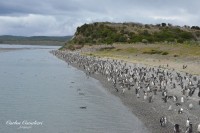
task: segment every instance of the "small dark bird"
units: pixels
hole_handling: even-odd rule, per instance
[[[88,107],[86,106],[81,106],[80,109],[86,109]]]
[[[175,124],[174,127],[174,133],[180,133],[180,128],[179,124]]]
[[[163,98],[161,99],[165,102],[163,103],[167,103],[167,96],[166,96]]]

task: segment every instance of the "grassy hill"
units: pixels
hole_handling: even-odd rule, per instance
[[[196,42],[200,41],[200,27],[196,26],[184,26],[182,27],[178,26],[174,26],[170,24],[163,23],[155,25],[148,24],[132,23],[117,23],[101,22],[97,22],[96,23],[86,24],[82,25],[82,26],[77,28],[76,32],[72,40],[71,40],[62,48],[74,48],[71,46],[80,45],[78,46],[87,44],[91,45],[96,44],[103,44],[124,43],[136,43],[140,42],[145,43],[166,42],[169,43],[173,42],[177,43],[192,42]]]
[[[4,36],[0,36],[0,44],[23,44],[40,45],[63,45],[69,40],[73,37],[71,36],[34,36],[28,37],[20,36],[2,35]]]

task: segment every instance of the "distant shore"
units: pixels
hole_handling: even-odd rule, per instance
[[[184,113],[182,114],[178,114],[178,110],[180,107],[175,105],[176,104],[172,101],[174,100],[167,102],[169,103],[164,103],[162,100],[162,95],[160,94],[154,96],[153,101],[152,103],[149,103],[143,99],[143,95],[139,98],[136,97],[134,88],[133,90],[127,91],[123,94],[122,95],[122,90],[119,90],[119,92],[116,92],[111,82],[108,81],[106,77],[99,74],[90,74],[92,75],[89,75],[98,80],[107,88],[109,92],[120,98],[121,100],[133,113],[135,115],[142,121],[149,130],[150,133],[172,133],[174,124],[179,124],[181,128],[182,132],[185,132],[186,127],[185,126],[186,121],[188,117],[189,117],[193,125],[193,131],[196,132],[197,128],[197,126],[200,122],[199,117],[200,119],[200,105],[198,105],[198,90],[196,90],[193,97],[185,97],[184,95],[185,100],[185,104],[184,102],[181,107],[184,109]],[[140,62],[136,63],[126,62],[128,61],[124,60],[128,65],[135,65],[139,68],[145,67],[150,68],[165,70],[167,70],[169,73],[176,74],[176,71],[172,70],[173,69],[159,68],[159,67],[142,64]],[[182,97],[181,88],[178,87],[177,89],[168,89],[168,95],[176,95],[178,98],[178,102],[180,102],[180,97]],[[161,116],[167,116],[168,122],[166,127],[161,127],[159,121]],[[71,65],[77,68],[86,72],[85,69],[79,67],[79,64],[73,63],[71,63]],[[190,102],[194,105],[194,108],[190,110],[188,108]],[[103,58],[98,58],[101,60],[111,60],[113,59]],[[172,106],[173,110],[169,111],[168,109],[171,104]],[[186,73],[182,72],[179,73],[182,75],[186,75]],[[200,76],[194,76],[199,80],[200,80]],[[67,61],[68,62],[65,58],[62,58],[58,56],[60,58]],[[81,52],[80,51],[80,50],[76,52],[73,53]],[[58,53],[60,52],[63,53],[59,50]],[[85,50],[81,50],[84,51],[85,53]]]
[[[1,35],[0,38],[0,44],[11,44],[28,45],[39,45],[56,46],[61,46],[65,44],[69,39],[71,39],[72,36],[29,36],[31,37],[23,36],[19,36],[5,35]]]
[[[21,50],[25,48],[0,48],[0,53],[3,52],[13,51],[16,50]]]

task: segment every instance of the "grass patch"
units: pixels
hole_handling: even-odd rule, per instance
[[[168,55],[169,53],[168,52],[159,50],[152,49],[149,51],[144,51],[143,54],[152,54],[150,55],[155,54]]]
[[[112,46],[113,47],[104,47],[99,49],[99,51],[110,51],[116,48]]]
[[[123,49],[116,49],[116,51],[121,51]]]
[[[165,52],[162,53],[162,55],[168,55],[169,53],[165,51]]]
[[[130,53],[134,53],[138,51],[136,48],[127,48],[123,50],[125,51],[124,52]]]
[[[143,54],[150,55],[159,55],[175,57],[200,57],[200,46],[195,45],[181,44],[176,43],[172,44],[167,44],[158,43],[154,44],[150,44],[148,45],[140,44],[125,44],[127,45],[121,44],[114,44],[114,46],[106,46],[101,48],[101,50],[98,50],[92,54],[110,57],[111,56],[127,57],[128,56],[143,55]]]

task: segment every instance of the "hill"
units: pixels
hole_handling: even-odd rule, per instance
[[[4,36],[0,36],[0,44],[23,44],[40,45],[64,45],[64,43],[65,43],[73,37],[71,36],[30,36],[32,37],[19,36],[3,35]]]
[[[166,42],[173,42],[177,43],[192,42],[200,41],[200,27],[196,26],[192,26],[192,27],[184,25],[183,27],[179,26],[174,26],[170,24],[163,23],[155,25],[150,24],[130,23],[120,23],[100,22],[94,22],[96,23],[86,24],[82,25],[82,26],[77,28],[76,32],[72,40],[71,40],[63,47],[67,48],[73,45],[83,45],[87,44],[91,45],[96,44],[103,44],[124,43],[136,43],[140,42],[145,43]]]

